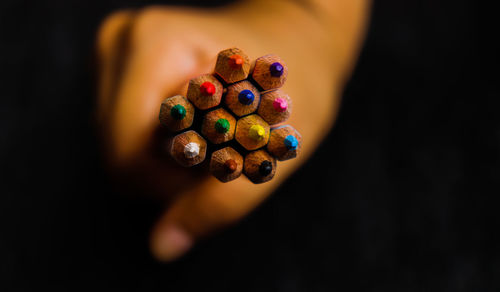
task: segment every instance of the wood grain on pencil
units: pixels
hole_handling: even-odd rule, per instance
[[[237,178],[241,175],[243,168],[243,158],[239,152],[230,147],[226,147],[212,153],[210,164],[210,172],[218,179],[223,182],[227,182],[233,180]]]

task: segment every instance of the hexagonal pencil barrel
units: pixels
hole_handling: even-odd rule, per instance
[[[276,55],[272,54],[261,57],[256,60],[251,75],[253,80],[265,91],[275,89],[282,87],[286,80],[288,72],[288,69],[285,63]]]
[[[211,143],[218,144],[227,142],[233,139],[236,127],[236,119],[228,112],[224,108],[220,108],[209,112],[205,115],[203,119],[201,131],[202,135],[208,139]]]
[[[248,150],[255,150],[265,146],[268,142],[269,138],[270,129],[269,125],[259,116],[254,114],[242,118],[237,121],[235,137],[238,143]]]
[[[237,82],[243,80],[247,78],[250,70],[250,62],[248,56],[241,50],[237,48],[231,48],[222,51],[218,54],[215,68],[214,72],[222,78],[225,82],[229,84]]]
[[[204,110],[214,107],[220,104],[222,97],[223,91],[223,87],[221,83],[213,76],[209,74],[204,75],[191,79],[189,82],[187,94],[187,98],[199,109]]]
[[[176,162],[185,167],[193,166],[203,162],[210,147],[215,147],[208,154],[210,158],[210,173],[222,182],[228,182],[238,178],[243,173],[254,183],[259,184],[271,180],[276,173],[277,160],[281,161],[295,158],[301,150],[302,136],[290,125],[279,126],[291,116],[292,102],[289,96],[280,89],[286,81],[288,72],[286,64],[276,55],[271,54],[260,57],[251,65],[248,56],[239,48],[231,48],[219,52],[213,74],[206,74],[190,79],[186,97],[178,95],[167,98],[162,102],[159,115],[160,123],[171,132],[178,132],[169,141],[167,150]]]
[[[248,81],[242,81],[229,86],[226,94],[224,103],[235,115],[240,116],[244,116],[252,113],[256,111],[259,105],[260,101],[260,93],[258,89]]]
[[[168,147],[168,151],[171,156],[175,160],[181,165],[185,167],[190,167],[198,164],[204,161],[206,155],[207,149],[207,144],[205,139],[196,132],[191,130],[179,134],[172,138],[170,142]]]
[[[257,184],[269,181],[274,177],[276,170],[277,163],[275,158],[268,153],[267,151],[263,150],[257,150],[250,153],[246,155],[244,162],[244,173],[253,183]]]
[[[226,147],[212,153],[210,164],[210,171],[216,178],[222,182],[228,182],[237,178],[241,175],[243,168],[243,163],[244,161],[242,155],[232,148],[230,147]]]
[[[194,113],[195,110],[192,104],[184,97],[180,95],[177,95],[172,97],[166,98],[162,103],[160,109],[159,117],[160,123],[170,131],[175,132],[183,130],[190,127],[193,123]]]
[[[289,96],[281,90],[279,89],[274,91],[268,92],[261,95],[261,103],[258,110],[258,114],[270,125],[273,125],[285,122],[290,117],[292,108],[292,102]]]
[[[302,138],[299,132],[292,127],[293,126],[286,125],[271,129],[271,132],[269,142],[267,145],[267,149],[270,154],[277,158],[277,160],[282,161],[294,158],[298,155],[301,150],[301,146]]]

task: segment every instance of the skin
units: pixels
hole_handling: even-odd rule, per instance
[[[342,89],[353,68],[364,34],[370,4],[368,0],[338,0],[266,1],[246,1],[216,9],[177,8],[156,6],[137,11],[122,11],[112,14],[103,23],[97,35],[97,51],[99,59],[99,93],[97,110],[106,161],[112,174],[121,186],[133,186],[138,193],[151,193],[165,200],[166,209],[151,231],[151,252],[159,261],[171,261],[185,254],[196,241],[242,218],[264,200],[292,173],[308,159],[333,125],[337,114]],[[202,171],[182,168],[166,158],[160,147],[158,113],[161,102],[166,97],[186,93],[188,81],[193,77],[213,71],[218,51],[235,46],[241,48],[253,59],[266,54],[275,53],[285,60],[289,68],[288,80],[282,89],[293,98],[294,111],[288,123],[295,126],[303,137],[302,153],[297,159],[279,163],[275,178],[267,183],[256,185],[243,178],[224,184]]]

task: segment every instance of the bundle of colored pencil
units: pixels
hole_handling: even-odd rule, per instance
[[[186,97],[179,95],[167,98],[162,102],[159,117],[161,124],[173,133],[168,145],[168,152],[181,166],[189,167],[202,163],[208,155],[210,172],[223,183],[236,179],[243,173],[254,183],[261,183],[271,180],[276,172],[277,160],[281,161],[295,158],[301,149],[301,135],[291,126],[282,124],[290,117],[292,104],[290,97],[280,89],[286,80],[288,72],[286,64],[276,55],[267,55],[259,58],[251,65],[248,56],[237,47],[221,51],[218,55],[214,73],[199,76],[190,80]]]

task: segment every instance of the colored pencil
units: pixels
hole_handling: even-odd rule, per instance
[[[227,88],[227,92],[225,98],[225,105],[237,116],[241,117],[252,113],[256,111],[259,105],[260,101],[260,93],[258,89],[248,81],[242,81],[231,85]]]
[[[267,143],[269,139],[270,127],[260,116],[254,114],[242,118],[237,121],[235,137],[239,144],[241,144],[245,149],[250,150],[255,150],[259,148],[264,147]]]
[[[237,178],[241,175],[243,168],[243,158],[239,152],[230,147],[226,147],[213,152],[210,161],[210,171],[216,178],[222,182],[228,182]]]
[[[287,78],[288,73],[288,69],[285,63],[277,55],[271,54],[260,57],[256,60],[251,74],[252,78],[262,89],[264,91],[275,89],[282,87],[285,82]]]
[[[172,138],[168,149],[171,156],[181,165],[185,167],[190,167],[198,164],[204,161],[206,155],[207,149],[207,144],[204,138],[194,131],[190,130],[179,134]]]
[[[180,95],[177,95],[172,97],[166,98],[162,103],[160,107],[159,119],[161,124],[169,130],[175,132],[183,130],[192,126],[194,115],[194,108],[192,104],[184,97]]]
[[[297,156],[301,149],[301,145],[302,139],[301,135],[292,126],[286,125],[281,127],[273,128],[271,131],[269,143],[267,145],[267,149],[270,154],[277,158],[277,160],[282,161],[294,158]]]
[[[250,62],[248,56],[241,50],[237,48],[232,48],[221,51],[218,55],[214,71],[217,75],[221,77],[225,82],[229,84],[237,82],[243,80],[247,78],[250,70]]]
[[[202,124],[201,131],[202,135],[206,138],[211,142],[217,144],[227,142],[233,139],[236,127],[236,120],[229,112],[222,108],[220,108],[209,112],[204,116]]]
[[[207,74],[206,75],[202,75],[192,79],[189,82],[187,94],[187,98],[199,109],[204,110],[212,108],[219,105],[221,101],[223,92],[223,86],[213,75]]]
[[[276,165],[277,167],[276,159],[272,156],[265,150],[257,150],[250,153],[246,155],[244,162],[244,173],[253,183],[257,184],[269,181],[273,178],[276,172]]]
[[[292,108],[292,103],[290,97],[281,90],[279,89],[273,91],[262,94],[261,99],[261,103],[258,110],[258,114],[270,125],[273,125],[285,122],[291,114]]]

